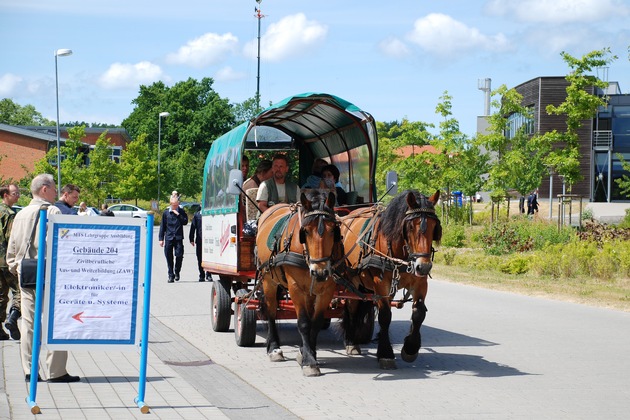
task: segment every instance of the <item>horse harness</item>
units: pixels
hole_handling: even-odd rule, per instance
[[[371,268],[375,268],[381,271],[379,278],[383,278],[385,271],[392,271],[392,283],[390,289],[390,298],[393,298],[397,290],[400,279],[399,267],[406,266],[406,273],[413,273],[413,263],[417,258],[428,257],[433,261],[435,250],[431,245],[431,253],[411,253],[407,238],[406,223],[417,218],[422,218],[420,227],[423,233],[427,230],[427,218],[431,218],[436,219],[438,223],[435,228],[434,236],[438,241],[441,234],[441,227],[439,219],[435,213],[435,209],[428,207],[421,207],[407,210],[403,222],[403,238],[405,242],[403,247],[408,256],[406,260],[393,257],[392,245],[391,240],[387,240],[387,246],[388,252],[385,254],[376,249],[376,242],[377,236],[374,230],[377,224],[376,220],[382,218],[382,210],[375,215],[371,222],[364,225],[364,231],[357,242],[363,245],[359,258],[359,263],[357,267],[357,271],[362,271]],[[365,240],[360,238],[365,237]]]
[[[306,240],[306,232],[302,224],[304,219],[312,217],[318,218],[318,233],[323,236],[323,222],[327,220],[333,220],[335,223],[335,242],[340,242],[339,223],[333,213],[325,210],[312,210],[303,214],[301,204],[295,204],[290,207],[291,212],[276,223],[275,231],[273,242],[270,247],[272,251],[268,261],[260,263],[256,270],[259,272],[269,271],[273,273],[272,268],[277,267],[281,267],[287,265],[305,269],[309,268],[310,263],[317,263],[326,262],[332,260],[332,255],[317,259],[311,259],[308,249],[308,244]],[[298,220],[300,224],[299,235],[300,242],[303,246],[302,254],[295,252],[290,249],[295,227],[292,223],[297,223]],[[280,270],[283,279],[283,283],[287,282],[283,270]],[[292,217],[299,212],[298,218]]]

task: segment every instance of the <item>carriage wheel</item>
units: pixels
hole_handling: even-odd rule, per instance
[[[212,317],[211,318],[213,330],[217,332],[227,332],[230,326],[231,310],[231,291],[230,293],[231,279],[228,277],[220,276],[220,279],[212,283],[211,300]]]
[[[365,313],[358,328],[356,334],[355,339],[358,344],[367,344],[371,342],[374,333],[375,319],[375,314],[378,308],[371,302],[367,301],[359,302],[359,305],[364,307],[360,309],[361,313]]]
[[[256,337],[256,319],[257,321],[256,311],[251,309],[247,309],[245,302],[239,304],[235,304],[234,317],[234,327],[236,344],[241,347],[251,347],[254,345]],[[236,296],[239,297],[246,295],[249,291],[246,289],[240,289],[236,292]]]

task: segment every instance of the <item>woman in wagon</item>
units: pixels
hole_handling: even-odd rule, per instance
[[[347,195],[343,188],[339,185],[340,171],[335,165],[331,164],[323,167],[322,172],[322,177],[326,185],[326,188],[333,189],[336,191],[336,197],[337,205],[341,206],[347,204]]]

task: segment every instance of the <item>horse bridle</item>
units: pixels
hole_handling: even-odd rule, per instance
[[[420,228],[423,234],[426,232],[427,226],[427,218],[431,218],[437,221],[434,232],[434,239],[435,241],[436,232],[440,227],[440,221],[435,212],[435,208],[425,207],[420,207],[418,208],[410,209],[406,211],[403,223],[408,222],[417,218],[422,218]],[[409,258],[407,259],[411,262],[423,257],[430,257],[432,262],[435,254],[435,250],[432,245],[430,253],[409,253]],[[403,227],[403,234],[406,246],[409,251],[410,248],[407,239],[406,227]]]
[[[300,225],[299,238],[300,242],[304,247],[306,264],[327,262],[332,260],[332,253],[330,256],[316,259],[311,259],[306,240],[306,232],[303,226],[303,220],[309,217],[315,216],[319,219],[318,230],[319,235],[323,235],[323,221],[330,220],[334,221],[335,225],[334,239],[335,243],[340,241],[340,231],[339,222],[335,216],[331,212],[324,210],[313,210],[303,214],[300,219]]]

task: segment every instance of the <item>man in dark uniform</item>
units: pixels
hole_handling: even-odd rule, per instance
[[[189,234],[189,240],[192,246],[196,246],[196,254],[198,266],[199,274],[199,281],[203,283],[206,279],[206,274],[202,266],[202,222],[201,211],[197,211],[194,215],[192,219],[191,226]]]
[[[189,222],[186,213],[179,205],[179,199],[175,196],[171,196],[169,207],[163,212],[159,233],[159,244],[164,248],[168,269],[168,282],[179,281],[184,252],[183,241],[184,237],[183,230],[183,226]],[[173,253],[175,257],[175,265],[173,268]]]

